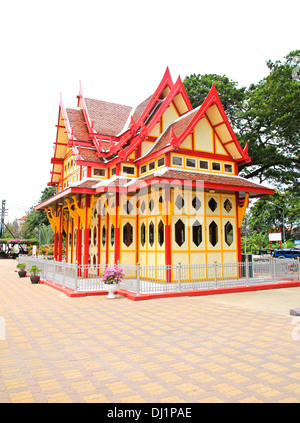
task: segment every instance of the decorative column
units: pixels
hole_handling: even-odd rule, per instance
[[[119,260],[120,260],[120,193],[118,192],[116,192],[116,216],[115,235],[115,244],[114,261],[116,265]]]
[[[59,213],[59,226],[58,243],[58,261],[62,261],[62,250],[63,232],[63,211],[62,206],[61,206],[58,213]]]
[[[69,260],[69,256],[68,258],[69,252],[69,219],[68,212],[66,212],[66,215],[64,212],[62,219],[63,228],[65,232],[66,236],[66,262],[70,261]]]
[[[172,278],[171,263],[172,265],[171,254],[172,249],[171,242],[171,236],[172,214],[171,194],[171,190],[170,186],[165,186],[165,214],[163,215],[165,226],[165,263],[167,267],[168,265],[166,272],[166,282],[168,283],[172,282]]]
[[[66,202],[68,210],[72,219],[72,244],[71,250],[72,258],[71,262],[73,262],[73,246],[75,227],[77,231],[76,242],[76,260],[78,264],[81,264],[81,242],[82,244],[81,237],[81,226],[80,217],[77,212],[73,209],[72,210],[73,203],[71,206],[69,199],[65,199]]]
[[[90,197],[86,197],[86,205],[85,203],[86,211],[86,216],[84,232],[84,255],[83,259],[84,265],[88,266],[89,262],[89,245],[90,229],[90,225],[87,224],[88,217],[87,215],[89,210],[90,204]]]
[[[58,246],[58,236],[60,228],[60,217],[55,215],[54,215],[52,207],[47,208],[49,209],[45,209],[47,216],[48,219],[50,223],[54,233],[54,259],[57,260]]]
[[[81,227],[85,228],[84,229],[84,255],[83,260],[84,258],[83,264],[87,266],[85,273],[86,276],[88,271],[89,257],[89,237],[91,225],[91,219],[93,203],[94,199],[94,194],[90,197],[86,197],[86,203],[85,207],[81,207],[77,200],[76,195],[73,195],[72,198],[74,202],[73,204],[75,208],[74,211],[79,217],[79,222],[77,232],[77,258],[78,264],[81,264],[82,242],[82,231]]]

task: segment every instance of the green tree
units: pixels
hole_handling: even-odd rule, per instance
[[[8,222],[4,230],[4,234],[3,237],[7,239],[9,239],[16,238],[14,239],[21,238],[22,236],[17,219],[15,219],[12,223]]]
[[[39,210],[35,210],[33,205],[27,215],[27,219],[24,225],[24,236],[27,238],[34,238],[38,239],[37,236],[39,226],[43,225],[48,226],[49,222],[47,217],[46,212]],[[53,196],[56,192],[56,187],[46,187],[42,192],[39,202],[42,202]]]
[[[270,246],[268,238],[269,231],[281,231],[284,235],[283,239],[285,242],[286,246],[292,247],[295,239],[300,239],[300,198],[294,195],[294,191],[288,191],[283,193],[279,191],[275,191],[274,195],[270,197],[262,197],[255,202],[250,208],[246,214],[241,228],[241,232],[243,237],[242,246],[243,251],[246,236],[247,240],[247,249],[249,253],[254,248],[266,248]],[[280,247],[280,242],[271,244],[274,247]]]
[[[36,237],[39,241],[40,246],[41,245],[46,244],[50,244],[54,242],[54,233],[52,228],[51,225],[40,224],[39,227],[35,228],[35,239]]]
[[[245,99],[246,87],[239,88],[237,87],[238,83],[233,81],[224,75],[222,76],[214,74],[207,74],[203,75],[197,74],[193,74],[185,77],[183,83],[192,105],[195,108],[201,105],[205,99],[214,83],[215,85],[223,107],[232,125],[233,129],[237,130],[239,126],[239,114],[242,110]]]
[[[246,92],[246,98],[243,104],[243,109],[239,114],[241,121],[239,127],[239,138],[243,146],[247,141],[251,163],[240,166],[241,174],[247,178],[258,177],[260,182],[269,181],[278,186],[283,184],[287,187],[292,187],[299,192],[300,172],[300,93],[300,82],[293,77],[293,71],[295,67],[295,58],[300,56],[300,49],[288,54],[283,62],[279,61],[274,62],[268,61],[267,65],[270,71],[269,75],[256,85],[252,84]]]
[[[240,174],[246,178],[258,178],[260,182],[268,181],[274,185],[279,186],[283,184],[287,187],[292,187],[294,191],[300,194],[300,142],[300,82],[295,76],[296,59],[300,58],[300,49],[288,54],[283,61],[267,61],[269,75],[257,84],[251,84],[249,88],[237,88],[237,83],[225,76],[211,74],[203,75],[193,74],[185,78],[183,82],[193,107],[199,106],[204,100],[214,82],[225,111],[243,148],[248,143],[248,151],[252,161],[240,166]]]

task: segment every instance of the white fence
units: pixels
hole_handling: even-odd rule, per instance
[[[183,265],[184,264],[151,266],[118,264],[123,270],[125,276],[119,287],[138,294],[172,292],[222,288],[227,287],[256,285],[270,283],[276,284],[285,281],[300,281],[300,269],[299,260],[289,259],[270,259],[262,261],[233,263],[222,263]],[[82,265],[46,260],[42,257],[20,256],[18,262],[24,262],[29,270],[34,263],[41,269],[41,279],[49,280],[54,284],[58,284],[76,291],[106,291],[105,285],[100,278],[106,267],[111,267],[115,265]]]

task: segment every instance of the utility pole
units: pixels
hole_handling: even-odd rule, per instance
[[[6,204],[6,200],[2,200],[1,216],[0,229],[0,238],[3,238],[4,233],[5,221],[5,217],[7,214]]]

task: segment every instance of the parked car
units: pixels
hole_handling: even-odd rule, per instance
[[[277,249],[271,254],[276,258],[300,258],[300,249]]]

